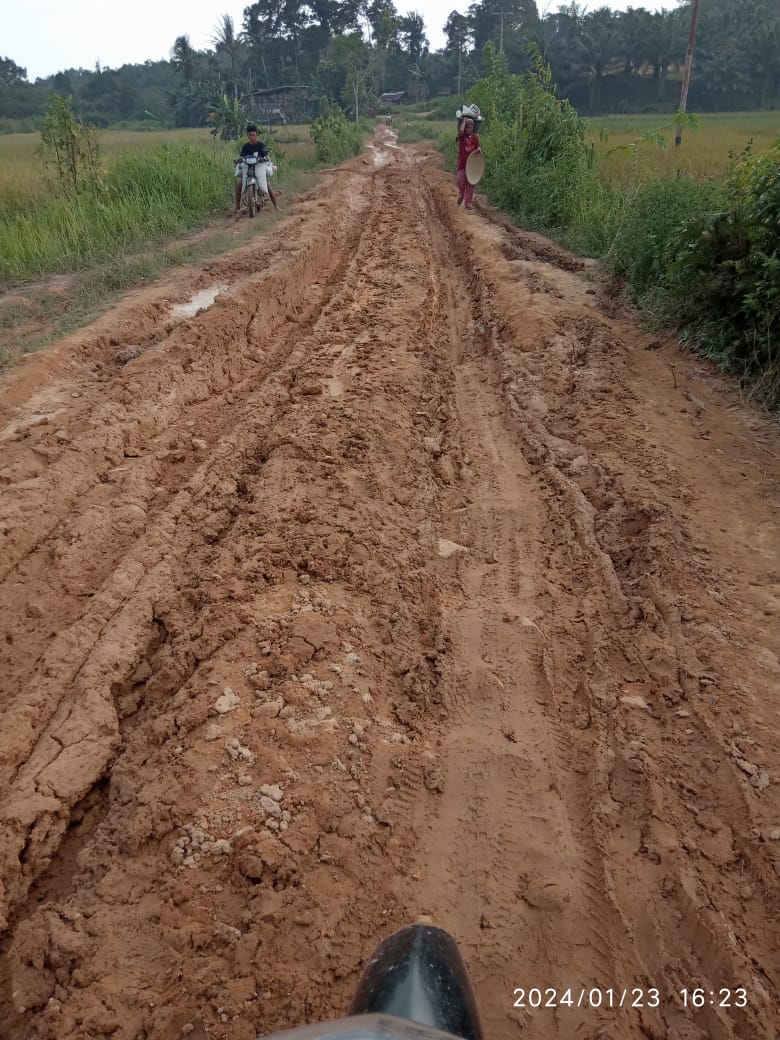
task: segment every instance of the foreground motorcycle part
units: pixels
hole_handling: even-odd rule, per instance
[[[453,1035],[394,1016],[379,1014],[367,1014],[349,1017],[329,1022],[315,1024],[258,1037],[257,1040],[457,1040]]]
[[[349,1014],[383,1013],[406,1019],[469,1040],[481,1040],[482,1033],[474,994],[464,961],[454,940],[446,931],[432,926],[416,924],[402,929],[380,944],[366,967]]]
[[[418,923],[400,930],[379,945],[366,967],[349,1011],[349,1018],[272,1034],[267,1040],[379,1040],[484,1040],[473,990],[464,961],[454,940],[445,930]]]

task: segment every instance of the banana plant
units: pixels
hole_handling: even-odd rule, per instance
[[[250,120],[250,116],[247,110],[238,99],[223,93],[217,104],[209,114],[208,120],[212,136],[224,141],[236,140],[242,135],[247,124]]]

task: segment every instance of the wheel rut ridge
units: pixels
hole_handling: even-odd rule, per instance
[[[516,929],[511,923],[517,912],[518,878],[522,876],[528,850],[527,835],[518,840],[518,824],[512,820],[524,818],[519,809],[526,809],[513,791],[512,777],[500,784],[504,801],[488,809],[488,818],[494,820],[503,832],[491,854],[499,864],[498,903],[492,916],[507,924],[491,927],[481,945],[478,963],[482,968],[505,963],[507,946],[517,946]],[[483,521],[477,519],[468,539],[471,556],[492,555],[502,564],[497,583],[494,575],[485,603],[475,610],[473,606],[467,608],[464,616],[470,616],[469,624],[483,627],[479,640],[469,644],[473,652],[483,646],[500,647],[496,624],[491,619],[503,603],[516,601],[521,588],[521,565],[516,538],[496,552],[495,545],[480,544],[480,531],[491,530],[493,540],[501,525],[492,509]],[[600,929],[596,922],[603,919],[605,912],[603,879],[599,875],[600,858],[597,850],[587,836],[591,821],[584,811],[572,819],[581,861],[587,863],[583,885],[584,906],[588,906],[592,949],[596,954],[595,973],[602,985],[615,977],[614,951],[616,947],[600,936]],[[501,425],[500,396],[493,397],[490,391],[480,392],[475,379],[470,389],[464,391],[466,407],[460,405],[460,421],[468,426],[469,408],[476,413],[486,409],[488,417],[482,430],[477,426],[470,434],[464,429],[465,448],[483,446],[491,449],[496,474],[506,466],[499,447],[500,439],[496,424]],[[490,711],[484,702],[477,708],[471,683],[459,676],[451,681],[458,719],[467,721],[477,710],[490,719]],[[448,779],[463,770],[471,776],[480,757],[472,745],[467,753],[468,768],[460,757],[464,749],[453,750],[453,764],[448,771]],[[510,992],[505,992],[495,1006],[504,1010],[494,1011],[496,1035],[503,1035],[506,1029],[507,1009],[511,1007]],[[532,663],[542,676],[540,683],[545,698],[549,692],[549,677],[541,666],[543,655],[537,646],[531,656]],[[440,313],[431,319],[448,328],[447,336],[468,336],[471,331],[460,329]],[[478,347],[473,347],[466,353],[475,358],[476,372],[482,372],[485,380],[492,378],[489,369],[485,375],[485,359]],[[480,480],[491,483],[491,496],[501,499],[498,478],[489,476],[489,469],[480,473]],[[557,763],[552,769],[552,775],[565,775],[571,768],[566,754],[557,756]],[[546,737],[546,754],[552,755],[554,740],[563,740],[559,727]],[[462,633],[455,633],[452,644],[465,647]],[[439,290],[435,295],[438,300],[451,300],[453,295]],[[571,790],[578,790],[582,778],[576,777]],[[455,346],[449,353],[457,358],[461,352]],[[474,810],[474,821],[482,820],[480,813]],[[475,497],[481,497],[484,492],[475,489]],[[433,221],[437,218],[429,201]],[[484,579],[480,579],[480,589],[484,589]],[[460,667],[468,667],[464,657]],[[548,945],[547,956],[554,956]],[[445,252],[439,245],[439,256]],[[486,459],[477,464],[484,467]]]
[[[180,487],[183,479],[191,479],[198,469],[202,469],[202,463],[196,459],[182,466],[178,460],[175,466],[169,468],[169,477],[164,476],[166,465],[164,460],[158,463],[156,458],[149,464],[153,471],[156,466],[157,472],[148,473],[145,489],[131,491],[126,495],[133,504],[143,499],[146,513],[143,531],[154,525],[158,517],[168,507],[165,502],[157,504],[153,493],[155,484],[177,482]],[[138,536],[138,532],[129,538],[116,538],[113,552],[106,552],[105,543],[93,547],[88,538],[79,535],[78,550],[81,555],[75,559],[69,559],[70,571],[76,573],[87,569],[86,564],[92,565],[97,557],[100,569],[90,574],[92,588],[98,587],[108,574],[117,566],[121,555]],[[59,515],[55,524],[36,545],[32,551],[41,557],[40,572],[45,570],[48,583],[55,579],[56,569],[52,570],[43,559],[64,542],[67,544],[68,532],[61,526],[63,517],[67,519],[75,510],[74,501],[65,502],[66,510]],[[262,385],[263,379],[271,377],[292,350],[296,339],[296,329],[292,328],[280,336],[271,355],[267,357],[260,372],[255,371],[249,385],[255,390]],[[51,617],[50,622],[61,626],[73,623],[77,614],[83,607],[83,593],[68,596],[68,586],[74,584],[67,576],[63,578],[62,594],[57,606],[63,611],[66,603],[76,604],[68,612],[57,617]],[[229,427],[235,420],[235,414],[227,424],[218,424],[215,429],[211,416],[223,402],[220,397],[214,405],[207,403],[200,411],[200,423],[209,426],[209,432],[212,439],[220,437],[224,429]],[[179,419],[174,421],[160,433],[153,434],[152,444],[163,436],[169,439],[176,436],[176,424],[182,420],[181,413]],[[96,511],[104,514],[113,507],[110,503],[107,507],[100,503],[100,490],[92,493],[97,496]],[[95,527],[95,533],[106,543],[105,533],[99,522]],[[236,387],[243,384],[228,383],[222,390],[237,392]],[[297,283],[302,276],[308,276],[307,270],[293,272]],[[267,321],[267,327],[272,332],[276,321],[271,314]],[[314,320],[316,313],[304,308],[304,318],[308,314],[307,320]],[[32,614],[28,626],[35,630],[37,614]],[[134,489],[142,478],[136,473],[132,475]],[[184,409],[184,414],[197,414],[190,403],[189,409]],[[132,429],[136,422],[131,416],[127,421],[128,428]],[[214,315],[207,314],[205,321],[214,321]],[[15,641],[17,646],[21,641],[17,633]],[[89,494],[78,498],[89,500]],[[321,302],[327,305],[327,297]],[[197,452],[191,452],[190,456],[196,456]],[[184,454],[179,451],[177,459]],[[122,505],[121,499],[116,508]],[[103,484],[102,491],[107,490]],[[30,574],[24,576],[29,580]],[[261,296],[262,290],[257,291]]]
[[[53,466],[48,471],[49,483],[63,487],[64,500],[58,503],[61,515],[66,515],[85,488],[84,482],[94,471],[96,458],[113,455],[109,434],[117,438],[143,424],[139,416],[150,409],[147,397],[134,408],[138,389],[148,390],[140,380],[151,381],[152,372],[160,382],[152,406],[155,419],[151,436],[157,436],[177,420],[188,407],[207,399],[212,393],[229,390],[242,369],[254,364],[252,351],[257,337],[246,335],[246,320],[232,299],[222,299],[199,316],[176,326],[167,336],[165,353],[147,355],[124,367],[120,375],[121,391],[117,393],[118,400],[107,400],[96,413],[90,408],[89,425],[96,431],[94,448],[80,440],[79,458],[73,459],[71,451],[63,451],[61,479]],[[347,263],[355,233],[361,233],[357,216],[354,223],[341,225],[335,241],[332,227],[314,242],[306,242],[284,257],[284,261],[267,268],[243,299],[253,314],[263,313],[263,335],[271,337],[294,314],[301,323],[316,318],[316,312],[307,318],[306,287],[320,275],[339,284],[341,268]],[[32,531],[26,533],[16,554],[5,548],[2,581],[38,543]],[[218,355],[218,348],[229,342],[232,350],[223,352],[224,368],[211,367],[204,385],[202,358],[196,350],[205,344],[205,354]],[[229,320],[215,343],[211,338],[216,314]],[[124,406],[125,415],[121,425],[114,421],[113,409]],[[328,263],[333,253],[337,263]],[[327,306],[327,299],[318,306]]]
[[[221,428],[227,432],[227,438],[218,435],[218,449],[190,477],[189,481],[168,505],[148,516],[148,523],[122,557],[108,555],[104,585],[91,605],[91,609],[60,633],[45,657],[36,661],[32,686],[20,691],[17,702],[20,721],[29,717],[30,704],[47,702],[49,723],[26,746],[17,741],[14,749],[17,762],[15,775],[6,777],[8,793],[18,788],[40,787],[42,773],[62,754],[63,745],[44,756],[48,761],[41,762],[40,748],[57,737],[52,731],[67,704],[74,699],[73,689],[101,642],[131,600],[143,599],[143,589],[163,559],[177,528],[198,498],[197,486],[203,495],[209,482],[219,483],[231,467],[231,460],[243,458],[241,434],[230,434],[229,429],[246,422],[245,430],[259,424],[252,413],[264,415],[260,423],[272,428],[275,411],[259,407],[255,398],[263,393],[265,381],[278,385],[274,406],[278,415],[286,405],[283,371],[290,368],[286,382],[294,382],[295,365],[306,365],[305,353],[300,346],[301,327],[292,327],[280,336],[263,378],[252,380],[252,394],[237,414]],[[42,860],[52,853],[68,823],[60,816],[61,806],[56,804],[55,815],[61,819],[52,827],[51,811],[54,805],[45,801],[44,817],[37,814],[22,824],[27,836],[14,832],[13,816],[5,820],[7,856],[11,857],[13,848],[35,846],[34,833],[44,831],[46,839],[38,851]],[[110,682],[125,681],[145,655],[143,630],[126,654],[114,662]],[[23,886],[9,906],[13,908],[35,879],[35,863],[31,860],[23,865],[24,882],[10,860],[6,860],[7,877],[16,875]],[[65,802],[82,800],[98,777],[81,779],[65,797]],[[110,768],[111,759],[116,752],[118,733],[112,733],[98,769],[100,775]],[[350,263],[350,249],[345,249],[335,269],[338,278],[331,293],[322,302],[326,307]],[[2,710],[7,724],[21,737],[24,728],[14,724],[14,700]],[[306,266],[287,273],[294,285],[310,274]],[[148,544],[144,533],[151,525],[164,536]],[[71,671],[64,675],[59,663],[73,660]],[[266,324],[269,330],[284,320],[281,314]],[[213,321],[218,311],[205,313],[203,324]],[[138,620],[144,630],[151,625],[152,618]],[[108,608],[105,618],[100,615],[101,600]],[[317,321],[317,313],[307,316],[310,323]],[[60,690],[47,700],[47,690]],[[100,697],[106,708],[112,699]],[[59,802],[59,795],[53,790],[54,804]],[[116,673],[123,667],[127,675]],[[63,721],[67,726],[70,711]]]
[[[558,527],[569,524],[581,548],[576,567],[597,575],[594,588],[603,590],[601,602],[589,592],[590,610],[595,607],[596,630],[591,633],[590,668],[577,662],[577,671],[598,678],[622,670],[614,645],[630,646],[634,627],[625,608],[636,604],[642,593],[611,556],[613,532],[604,526],[594,529],[592,517],[599,509],[560,466],[563,424],[559,420],[552,436],[543,421],[517,403],[539,379],[525,368],[524,357],[530,347],[513,343],[513,325],[495,317],[495,306],[503,296],[479,262],[473,264],[467,246],[460,251],[466,258],[466,274],[475,292],[486,333],[483,349],[506,371],[501,381],[506,408],[524,453],[554,493],[548,499],[560,515]],[[583,822],[580,833],[593,832],[598,870],[594,880],[595,892],[609,893],[619,925],[629,942],[638,925],[637,908],[632,908],[633,896],[610,875],[610,817],[592,810],[596,805],[603,806],[615,754],[630,758],[631,750],[620,750],[625,740],[604,714],[605,705],[617,699],[598,679],[596,699],[589,684],[579,686],[564,653],[556,655],[558,725],[555,732],[559,761],[574,761],[574,774],[591,775],[591,795],[583,800],[580,785],[573,784],[569,804],[576,805],[579,798]],[[689,948],[696,966],[689,967],[688,984],[723,986],[733,985],[732,977],[750,978],[757,989],[759,1005],[738,1016],[747,1036],[764,1036],[764,1025],[772,1000],[754,972],[755,951],[749,953],[752,928],[741,928],[741,950],[734,961],[731,953],[724,957],[729,969],[713,964],[709,949],[714,940],[721,949],[732,950],[730,931],[745,911],[732,902],[730,924],[712,922],[704,944],[701,940],[702,929],[679,929],[673,919],[661,911],[659,915],[667,950],[677,952],[681,946]],[[662,813],[672,812],[680,835],[688,830],[679,813],[680,799],[666,779],[657,775],[652,783],[662,794]],[[689,671],[698,675],[695,650],[687,639],[672,640],[680,677]],[[708,916],[704,910],[707,900],[722,906],[724,893],[719,877],[711,873],[703,901],[698,895],[694,901],[699,917]],[[774,872],[765,847],[752,845],[752,868],[768,881]],[[635,970],[647,979],[664,980],[665,970],[656,958],[647,963],[637,962]],[[580,688],[589,706],[583,730],[569,690]],[[638,870],[637,878],[647,875],[643,884],[659,885],[661,878],[650,862],[650,870]],[[646,734],[645,743],[664,747],[663,729],[658,728],[654,735]],[[559,646],[577,647],[570,632],[558,630]],[[685,688],[678,687],[678,697],[699,716]],[[438,194],[436,207],[446,224],[449,220],[442,194]],[[746,830],[738,814],[728,817],[733,831]],[[771,977],[771,958],[764,952],[762,971],[764,978]],[[660,1009],[667,1024],[686,1015]],[[631,767],[643,772],[647,767],[647,759],[632,760]],[[699,767],[695,763],[692,768],[682,767],[692,782]],[[675,874],[679,869],[672,854],[667,858]],[[523,331],[524,340],[533,335],[532,325]],[[594,762],[593,752],[597,747],[603,749]],[[657,857],[655,841],[649,851]],[[721,739],[717,750],[724,752]],[[704,881],[700,872],[698,886]]]
[[[202,486],[208,479],[209,470],[224,462],[225,456],[234,454],[237,444],[228,442],[218,453],[223,457],[217,460],[210,459],[200,468],[203,472],[199,475],[195,474],[192,479],[168,506],[152,517],[157,527],[167,531],[167,537],[170,538],[180,520],[185,514],[192,500],[197,499],[193,484]],[[121,569],[123,563],[131,562],[135,557],[147,571],[155,566],[164,552],[164,546],[149,547],[138,538],[135,545],[123,557],[114,561],[113,572]],[[50,650],[47,658],[35,663],[39,681],[49,674],[53,662],[64,657],[61,645]],[[93,604],[92,615],[96,614],[100,620],[100,626],[91,645],[84,650],[85,660],[98,640],[120,607],[112,606],[109,615],[106,619],[100,619],[100,612],[93,609],[101,602],[98,598],[97,604]],[[78,669],[63,681],[66,689],[78,676]],[[73,624],[75,628],[84,622],[80,619]],[[105,589],[98,593],[99,597],[105,596]],[[57,682],[62,681],[62,677],[57,675]],[[246,410],[251,411],[252,401]]]

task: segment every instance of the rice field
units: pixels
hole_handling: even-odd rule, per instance
[[[611,181],[626,185],[632,178],[634,141],[660,132],[665,147],[650,138],[638,145],[638,172],[641,180],[651,175],[674,176],[679,172],[698,178],[720,178],[727,172],[731,156],[739,154],[750,145],[754,152],[762,151],[780,141],[780,112],[763,112],[709,114],[697,116],[697,127],[684,127],[682,143],[678,149],[674,145],[675,130],[672,117],[645,115],[598,117],[587,120],[592,140],[597,150],[602,176]]]

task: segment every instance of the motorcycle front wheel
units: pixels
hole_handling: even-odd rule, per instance
[[[253,184],[248,190],[248,206],[249,218],[254,218],[256,211],[256,188]]]

